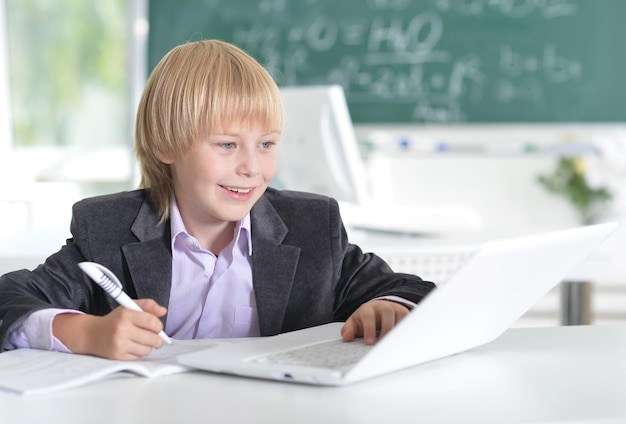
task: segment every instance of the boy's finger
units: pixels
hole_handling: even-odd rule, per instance
[[[351,316],[344,324],[342,328],[341,327],[341,332],[342,340],[345,341],[350,341],[354,339],[356,337],[357,333],[357,329],[355,323],[355,321]]]

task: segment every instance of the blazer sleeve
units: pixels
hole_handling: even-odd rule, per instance
[[[380,257],[372,252],[363,252],[358,245],[350,243],[340,216],[338,206],[335,201],[331,201],[331,236],[334,242],[335,257],[337,262],[341,266],[335,290],[335,320],[345,321],[360,305],[375,298],[386,296],[397,296],[417,304],[435,287],[434,283],[422,280],[419,276],[415,275],[394,272],[390,266]]]
[[[0,277],[0,346],[4,345],[10,328],[18,320],[38,310],[50,308],[61,308],[94,312],[101,308],[95,305],[99,302],[94,294],[93,285],[87,281],[76,264],[84,260],[74,240],[70,239],[58,252],[48,257],[44,263],[31,271],[24,269],[8,273]]]
[[[92,199],[79,202],[73,206],[72,222],[70,228],[72,236],[58,251],[47,258],[44,263],[32,270],[22,269],[0,276],[0,346],[4,346],[8,331],[15,322],[35,311],[48,308],[57,308],[78,310],[95,315],[103,315],[110,311],[113,301],[105,296],[77,266],[80,261],[95,260],[101,261],[103,249],[93,245],[95,240],[103,238],[104,231],[101,216],[108,213],[114,219],[125,220],[113,211],[102,209],[103,199]],[[120,251],[119,247],[111,246],[110,252]],[[107,250],[106,255],[112,256]],[[101,255],[94,258],[95,254]]]

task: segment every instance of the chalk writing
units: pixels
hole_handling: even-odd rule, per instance
[[[588,22],[594,25],[609,16],[626,14],[626,1],[604,0],[597,4],[583,0],[301,0],[261,0],[253,6],[243,0],[229,0],[229,3],[203,3],[210,11],[198,18],[207,30],[202,34],[232,41],[255,56],[281,85],[340,84],[345,90],[353,118],[357,122],[433,122],[437,123],[515,120],[553,120],[560,114],[571,113],[570,119],[579,120],[592,119],[598,108],[590,105],[586,110],[574,104],[587,104],[590,94],[597,104],[623,105],[626,97],[623,81],[619,80],[621,97],[600,73],[612,73],[613,66],[619,69],[614,75],[626,74],[626,56],[618,41],[624,33],[620,21],[601,31],[585,30]],[[603,12],[600,4],[610,4],[615,13]],[[169,31],[159,31],[155,36],[163,36]],[[170,15],[178,9],[169,9]]]

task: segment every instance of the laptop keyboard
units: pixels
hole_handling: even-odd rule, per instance
[[[373,346],[364,344],[364,340],[360,338],[350,342],[344,342],[340,339],[307,346],[260,357],[254,359],[256,362],[286,365],[309,366],[332,369],[340,369],[357,363]]]
[[[349,342],[344,342],[340,339],[311,345],[254,358],[255,362],[285,365],[309,366],[337,370],[345,368],[357,363],[373,346],[365,344],[362,338]],[[425,250],[401,255],[380,255],[398,272],[406,272],[416,274],[426,280],[442,284],[475,253],[476,248],[459,248],[457,249]]]

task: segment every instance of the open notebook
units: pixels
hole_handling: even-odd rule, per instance
[[[609,223],[511,239],[492,241],[484,244],[445,284],[431,293],[386,336],[373,346],[366,346],[360,341],[342,343],[339,334],[342,323],[335,323],[231,345],[221,345],[209,350],[179,356],[181,364],[208,371],[293,382],[328,385],[344,385],[462,352],[493,340],[500,335],[571,271],[573,267],[590,253],[617,227],[617,223]]]

